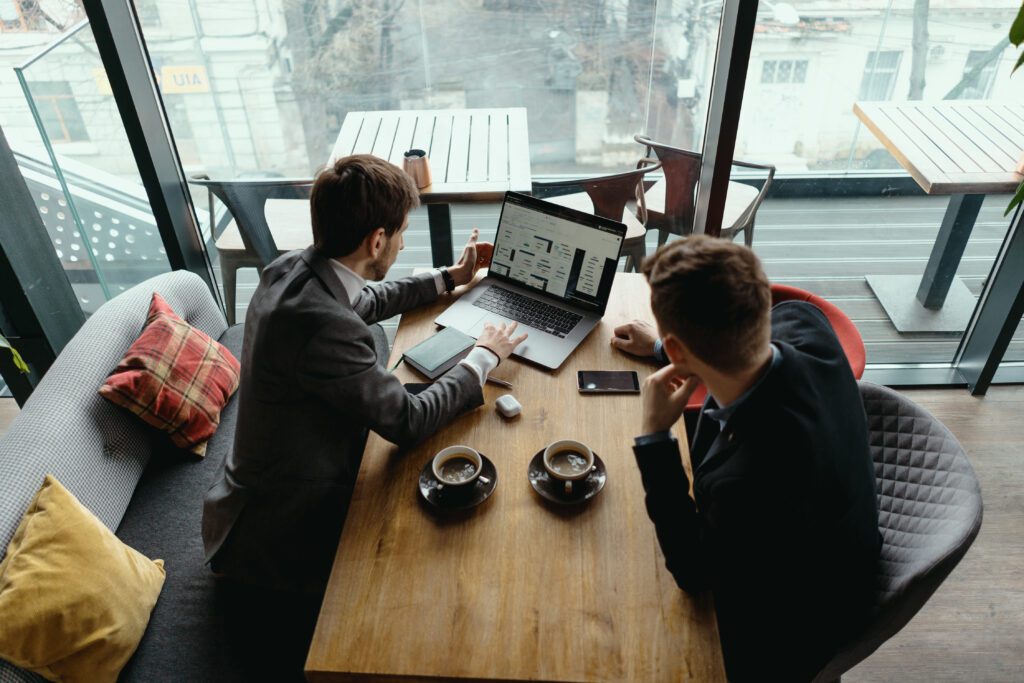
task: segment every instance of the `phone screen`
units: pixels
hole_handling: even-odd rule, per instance
[[[578,371],[578,388],[581,393],[639,393],[640,389],[637,373],[633,371]]]

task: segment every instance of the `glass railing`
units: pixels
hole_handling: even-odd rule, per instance
[[[9,139],[56,253],[85,313],[90,313],[107,300],[135,284],[171,269],[92,35],[84,21],[55,39],[49,46],[14,68],[30,114],[42,140],[42,147],[13,136]]]

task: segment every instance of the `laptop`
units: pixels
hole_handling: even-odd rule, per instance
[[[514,355],[550,369],[557,369],[598,323],[606,310],[626,230],[625,224],[512,192],[506,192],[494,242],[494,252],[488,275],[435,320],[436,325],[455,328],[475,338],[479,337],[485,324],[519,322],[517,333],[528,332],[530,337],[515,349]]]

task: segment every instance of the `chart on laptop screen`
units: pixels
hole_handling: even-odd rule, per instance
[[[570,300],[574,299],[589,303],[597,303],[603,285],[609,285],[614,275],[622,237],[610,229],[585,225],[510,202],[505,202],[495,244],[495,251],[490,268],[491,272],[506,276],[524,285]]]

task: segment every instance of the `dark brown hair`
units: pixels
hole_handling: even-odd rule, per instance
[[[400,168],[382,159],[369,155],[354,155],[341,158],[318,175],[313,185],[310,201],[314,246],[327,257],[334,258],[352,254],[367,235],[382,227],[390,238],[403,226],[408,212],[419,205],[418,192],[411,178]]]
[[[758,259],[750,249],[727,240],[698,235],[688,237],[661,248],[643,263],[643,270],[650,284],[652,309],[662,331],[674,334],[702,361],[721,371],[730,372],[744,369],[757,360],[757,354],[770,340],[770,285]]]

